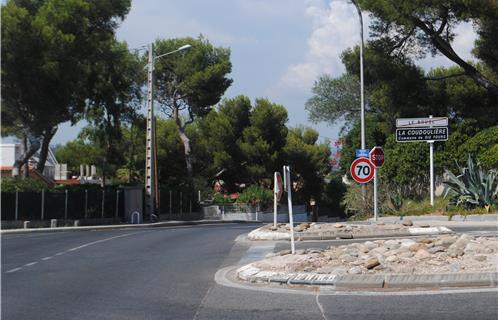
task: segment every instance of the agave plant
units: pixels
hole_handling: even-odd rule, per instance
[[[448,179],[443,182],[445,186],[444,197],[449,197],[451,204],[462,206],[468,209],[478,207],[484,207],[489,212],[491,206],[498,203],[498,185],[497,172],[494,170],[489,170],[487,173],[482,170],[479,163],[475,164],[471,156],[469,155],[467,163],[467,167],[460,168],[461,174],[456,176],[450,171],[446,169],[446,174]]]

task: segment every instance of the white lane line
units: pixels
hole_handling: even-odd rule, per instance
[[[38,261],[36,261],[34,262],[28,263],[24,265],[26,267],[34,265],[38,263]]]
[[[6,273],[12,273],[18,271],[22,269],[21,267],[19,267],[6,271]]]
[[[43,261],[49,260],[53,258],[53,256],[47,256],[49,257],[45,257],[40,260],[44,260]]]
[[[59,256],[64,254],[66,252],[59,252],[55,254],[55,256]]]
[[[138,234],[136,233],[128,233],[121,235],[112,237],[99,240],[84,244],[80,246],[76,247],[66,250],[66,252],[70,252],[78,250],[92,245],[107,241],[114,239],[123,237],[135,234]]]

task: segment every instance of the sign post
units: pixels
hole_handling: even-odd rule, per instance
[[[280,201],[283,191],[282,178],[279,172],[275,172],[274,175],[274,228],[278,227],[277,226],[277,217],[278,201]]]
[[[295,254],[294,232],[293,216],[292,205],[292,198],[291,191],[292,187],[290,175],[290,167],[288,166],[284,166],[283,168],[284,180],[285,190],[287,191],[288,199],[289,224],[290,228],[291,242],[291,254]]]
[[[372,148],[369,154],[369,158],[371,163],[372,163],[375,168],[374,173],[374,221],[378,221],[378,196],[377,191],[378,187],[377,176],[377,169],[381,167],[383,165],[384,161],[384,153],[382,147],[375,146],[377,147]]]
[[[428,142],[430,147],[429,149],[430,157],[430,200],[431,206],[434,206],[434,141],[444,141],[448,140],[448,117],[434,117],[431,115],[427,118],[413,118],[397,119],[396,122],[397,129],[396,130],[396,138],[397,142],[424,141]]]

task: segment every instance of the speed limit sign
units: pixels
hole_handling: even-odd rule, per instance
[[[367,183],[372,180],[374,175],[375,169],[373,165],[368,158],[362,157],[353,161],[351,165],[350,170],[351,175],[354,180],[360,183]]]

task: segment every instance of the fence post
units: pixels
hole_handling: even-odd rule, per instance
[[[68,216],[68,191],[66,188],[65,193],[65,210],[64,219],[67,220]]]
[[[172,190],[169,190],[169,220],[172,220]]]
[[[46,190],[42,189],[42,193],[41,206],[41,220],[44,220],[44,209],[45,195],[45,191]]]
[[[183,212],[182,208],[183,210],[182,206],[183,204],[183,198],[182,200],[183,196],[183,194],[184,193],[180,192],[180,216],[182,216],[182,210]]]
[[[85,189],[85,211],[84,218],[87,219],[88,213],[87,215],[88,207],[88,191],[89,190]]]
[[[103,189],[102,192],[102,205],[101,216],[102,220],[104,218],[104,214],[105,200],[105,189]]]
[[[119,208],[119,190],[116,190],[116,204],[115,213],[115,217],[118,218]]]
[[[15,219],[17,222],[18,218],[18,191],[16,188],[15,199]]]

